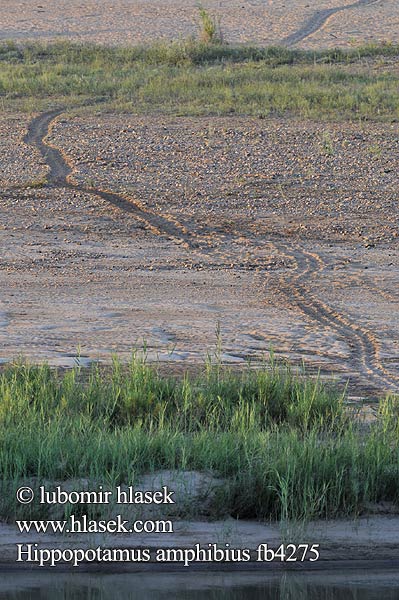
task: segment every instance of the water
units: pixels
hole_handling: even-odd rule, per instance
[[[0,574],[0,599],[16,600],[162,600],[169,598],[180,600],[192,599],[197,600],[209,599],[214,600],[386,600],[399,600],[399,574],[397,569],[377,572],[367,570],[357,572],[349,571],[345,573],[329,572],[319,572],[304,574],[293,573],[263,574],[240,573],[208,574],[204,572],[194,572],[164,574],[158,573],[142,573],[110,575],[94,574],[26,573]]]

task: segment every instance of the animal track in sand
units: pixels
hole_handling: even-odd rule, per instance
[[[389,372],[383,364],[381,357],[380,344],[375,334],[364,327],[354,322],[348,317],[339,312],[320,299],[315,297],[309,288],[308,278],[320,272],[324,267],[321,257],[316,253],[307,252],[297,247],[290,248],[287,244],[280,242],[276,246],[285,254],[292,257],[296,264],[295,272],[291,279],[291,283],[285,278],[281,282],[281,287],[289,299],[294,302],[303,313],[322,324],[332,328],[342,338],[346,340],[351,351],[352,361],[361,372],[377,381],[383,386],[388,384],[391,389],[397,389],[399,377]]]
[[[279,276],[279,288],[283,293],[289,305],[297,308],[314,322],[330,329],[341,339],[345,341],[350,349],[352,366],[368,380],[373,382],[383,389],[398,389],[399,377],[387,369],[382,362],[379,340],[375,334],[315,296],[309,286],[309,280],[323,270],[325,265],[321,257],[315,252],[310,253],[302,249],[297,245],[289,245],[282,240],[270,240],[280,258],[285,257],[294,267],[294,272],[290,276],[291,269],[284,269],[284,273]],[[182,225],[177,219],[153,212],[142,205],[138,200],[107,190],[72,183],[70,179],[73,169],[66,156],[56,147],[48,141],[47,137],[53,125],[63,112],[63,108],[41,114],[31,121],[25,141],[39,149],[50,169],[48,180],[48,185],[55,188],[60,187],[95,194],[121,210],[130,212],[146,224],[156,234],[164,234],[176,243],[192,249],[196,254],[221,259],[224,264],[229,263],[232,269],[237,261],[237,255],[219,248],[226,240],[226,236],[221,236],[215,231],[210,231],[206,234],[198,233],[194,227]],[[251,257],[240,259],[240,267],[250,271],[256,267],[261,271],[265,268],[263,259],[255,256],[251,251]],[[249,241],[244,237],[233,239],[241,246]],[[366,4],[363,2],[348,6]]]
[[[343,6],[320,10],[318,10],[295,32],[285,38],[281,41],[281,45],[290,47],[294,45],[308,37],[322,28],[328,21],[332,17],[337,13],[361,7],[379,3],[382,0],[359,0],[359,1]]]
[[[86,186],[72,183],[70,179],[73,169],[65,155],[57,148],[48,141],[47,137],[57,118],[63,113],[63,109],[58,109],[41,114],[32,120],[29,126],[27,135],[23,138],[25,142],[38,148],[50,169],[47,182],[53,187],[63,187],[72,190],[94,194],[120,209],[132,213],[138,218],[146,223],[153,232],[159,234],[164,233],[177,242],[191,248],[196,247],[195,237],[188,230],[175,220],[152,212],[142,206],[140,202],[130,197],[128,198],[109,190],[105,190],[90,186]]]

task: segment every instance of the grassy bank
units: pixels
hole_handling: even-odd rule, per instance
[[[0,374],[0,475],[2,488],[0,510],[1,517],[12,519],[16,512],[14,492],[21,480],[62,480],[81,477],[113,486],[136,481],[140,474],[165,469],[210,471],[225,481],[213,504],[211,516],[231,515],[243,518],[308,519],[314,517],[324,518],[360,513],[367,502],[399,501],[399,400],[391,398],[381,401],[377,420],[366,429],[348,414],[342,393],[315,380],[291,372],[289,367],[272,363],[237,373],[208,363],[199,375],[179,378],[165,376],[136,356],[127,367],[115,361],[112,369],[102,370],[95,368],[85,378],[79,368],[59,374],[47,366],[11,365]],[[24,514],[34,515],[34,509],[26,509]]]
[[[384,62],[398,61],[399,49],[396,45],[370,46],[349,50],[303,51],[281,48],[232,47],[227,45],[186,41],[127,48],[115,48],[67,43],[18,45],[12,42],[0,44],[0,93],[4,109],[12,106],[32,110],[60,103],[72,106],[89,99],[100,99],[114,110],[125,110],[137,113],[154,113],[197,115],[217,115],[236,114],[263,117],[270,115],[286,115],[321,119],[371,119],[390,120],[399,117],[399,79],[397,71],[383,68]]]

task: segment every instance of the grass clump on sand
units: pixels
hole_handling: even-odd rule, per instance
[[[220,23],[214,16],[210,15],[208,11],[203,7],[199,4],[198,8],[201,26],[200,37],[203,42],[207,44],[219,44],[223,43],[223,37],[221,32]]]
[[[44,107],[55,102],[76,105],[90,99],[106,101],[108,108],[132,111],[136,113],[154,113],[197,115],[217,115],[236,114],[260,116],[281,115],[331,119],[392,119],[399,117],[399,79],[396,70],[382,68],[385,61],[396,61],[399,55],[399,47],[394,45],[370,46],[349,50],[303,51],[277,47],[262,48],[211,43],[190,40],[124,48],[115,48],[67,43],[18,45],[11,42],[0,44],[0,93],[3,98],[3,105],[31,109],[41,103]]]
[[[213,503],[210,516],[231,515],[242,518],[308,519],[358,514],[367,502],[384,500],[397,502],[399,497],[399,400],[392,397],[382,401],[378,418],[367,431],[347,415],[342,394],[317,380],[293,373],[287,365],[268,364],[238,372],[208,363],[201,374],[178,377],[165,376],[136,354],[127,366],[115,360],[111,369],[92,368],[87,378],[78,367],[64,373],[42,366],[20,363],[5,367],[0,376],[0,474],[2,490],[0,508],[2,518],[14,518],[16,513],[14,493],[21,480],[49,481],[83,478],[106,484],[134,483],[141,474],[166,469],[209,471],[224,481]],[[19,507],[18,514],[33,510]]]

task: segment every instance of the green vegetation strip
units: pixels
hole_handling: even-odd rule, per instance
[[[32,110],[61,101],[72,107],[88,99],[105,100],[112,109],[131,111],[138,113],[156,113],[190,115],[220,115],[237,114],[264,117],[271,115],[287,115],[313,118],[393,120],[399,117],[399,77],[397,71],[388,67],[399,58],[399,47],[395,45],[371,46],[344,51],[330,50],[315,52],[292,50],[280,47],[259,48],[244,46],[235,47],[216,43],[200,43],[193,40],[136,47],[118,48],[67,43],[18,45],[11,42],[0,44],[0,94],[4,108],[16,107]]]
[[[44,507],[16,507],[15,492],[21,481],[49,481],[83,478],[110,486],[137,481],[140,474],[166,469],[210,471],[225,482],[216,495],[210,513],[211,518],[228,514],[242,518],[308,519],[360,514],[367,502],[399,501],[399,398],[389,397],[381,401],[376,420],[366,426],[345,408],[344,395],[331,386],[273,362],[238,372],[208,361],[200,374],[175,377],[162,375],[156,366],[148,364],[142,356],[135,355],[127,366],[114,361],[112,368],[93,367],[88,374],[78,367],[64,372],[23,363],[8,366],[0,373],[0,516],[7,519],[34,515]]]

